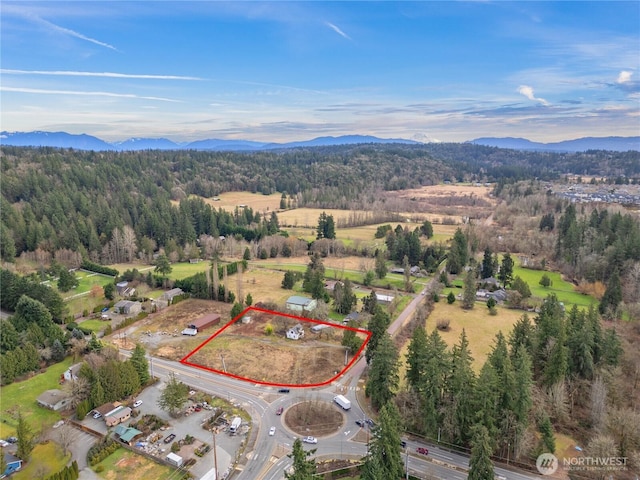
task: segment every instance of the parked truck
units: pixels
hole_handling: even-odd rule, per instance
[[[342,395],[338,395],[333,398],[334,402],[338,404],[341,408],[345,410],[349,410],[351,407],[351,403],[347,398]]]
[[[237,417],[234,417],[229,428],[229,432],[232,436],[233,435],[237,432],[241,425],[242,421],[240,417],[236,416]]]

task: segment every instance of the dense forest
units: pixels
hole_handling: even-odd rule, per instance
[[[624,176],[625,181],[640,182],[640,155],[637,151],[616,153],[600,151],[567,154],[514,151],[468,144],[430,144],[426,145],[358,145],[245,153],[184,151],[94,152],[40,148],[5,147],[1,148],[2,197],[0,207],[0,247],[3,260],[10,261],[24,252],[70,250],[96,262],[109,263],[130,260],[138,252],[148,255],[161,247],[169,252],[194,244],[200,236],[238,235],[249,241],[274,233],[277,229],[277,217],[264,218],[250,209],[228,213],[189,196],[211,197],[227,191],[284,192],[287,205],[329,208],[355,208],[379,199],[380,191],[405,189],[449,181],[493,181],[510,182],[523,178],[552,179],[567,173]],[[131,248],[133,241],[139,245],[136,252]]]

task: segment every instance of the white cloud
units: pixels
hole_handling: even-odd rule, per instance
[[[620,72],[616,81],[619,84],[627,83],[631,81],[632,72],[624,70]]]
[[[26,70],[0,69],[1,74],[35,75],[68,76],[95,77],[123,78],[128,79],[149,79],[172,80],[203,80],[203,78],[186,76],[162,75],[138,74],[126,74],[111,72],[96,72],[74,71],[50,71]]]
[[[31,88],[20,88],[0,86],[0,91],[36,94],[59,95],[97,96],[141,99],[180,103],[176,100],[160,97],[142,96],[131,94],[123,94],[110,92],[90,91],[80,91],[58,90],[33,89]]]
[[[537,97],[534,95],[534,91],[532,87],[526,85],[522,85],[518,87],[518,93],[519,93],[524,96],[533,101],[536,101],[541,103],[544,105],[549,105],[549,104],[545,99]]]
[[[341,36],[349,40],[351,40],[351,38],[337,26],[334,24],[329,22],[325,22],[326,25],[337,33]]]
[[[45,25],[52,29],[57,31],[86,41],[107,48],[117,51],[119,50],[112,45],[92,38],[70,29],[57,25],[42,18],[38,17],[31,17],[36,21]]]

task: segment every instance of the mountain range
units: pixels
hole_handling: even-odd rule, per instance
[[[64,132],[46,132],[42,131],[24,132],[12,132],[2,131],[0,135],[0,145],[13,146],[41,146],[99,151],[176,150],[184,149],[222,151],[250,151],[353,144],[372,143],[388,143],[421,144],[417,141],[398,138],[382,138],[364,135],[351,135],[318,137],[310,140],[285,143],[270,143],[242,140],[207,139],[182,143],[177,143],[165,138],[131,138],[123,141],[110,143],[93,136],[84,134],[72,134]],[[602,150],[619,151],[640,150],[640,137],[588,137],[552,143],[533,142],[523,138],[510,138],[485,137],[466,142],[474,144],[520,150],[530,150],[564,152],[576,152],[590,150]]]

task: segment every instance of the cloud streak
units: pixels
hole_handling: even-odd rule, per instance
[[[70,29],[57,25],[42,18],[38,17],[31,17],[31,18],[44,25],[54,30],[73,37],[92,43],[96,45],[100,46],[119,52],[119,50],[114,46],[105,42],[100,41],[92,38]]]
[[[111,72],[97,72],[75,71],[53,71],[25,70],[0,69],[0,74],[31,75],[69,76],[84,77],[103,77],[112,78],[135,79],[181,80],[188,80],[192,81],[205,79],[198,77],[166,75],[138,74],[127,74]]]
[[[532,87],[526,85],[522,85],[518,87],[518,93],[519,93],[524,96],[530,100],[539,102],[544,105],[549,105],[549,102],[542,98],[534,96],[534,91]]]
[[[624,70],[620,72],[616,81],[616,83],[621,84],[628,83],[631,81],[632,73],[631,71],[624,71]]]
[[[148,96],[141,96],[133,94],[123,94],[111,92],[89,91],[57,90],[34,89],[30,88],[0,86],[0,91],[35,94],[58,95],[96,96],[141,99],[176,103],[180,103],[179,101],[167,98]]]
[[[352,40],[348,35],[337,26],[334,24],[330,22],[325,22],[325,25],[332,29],[334,31],[345,39]]]

